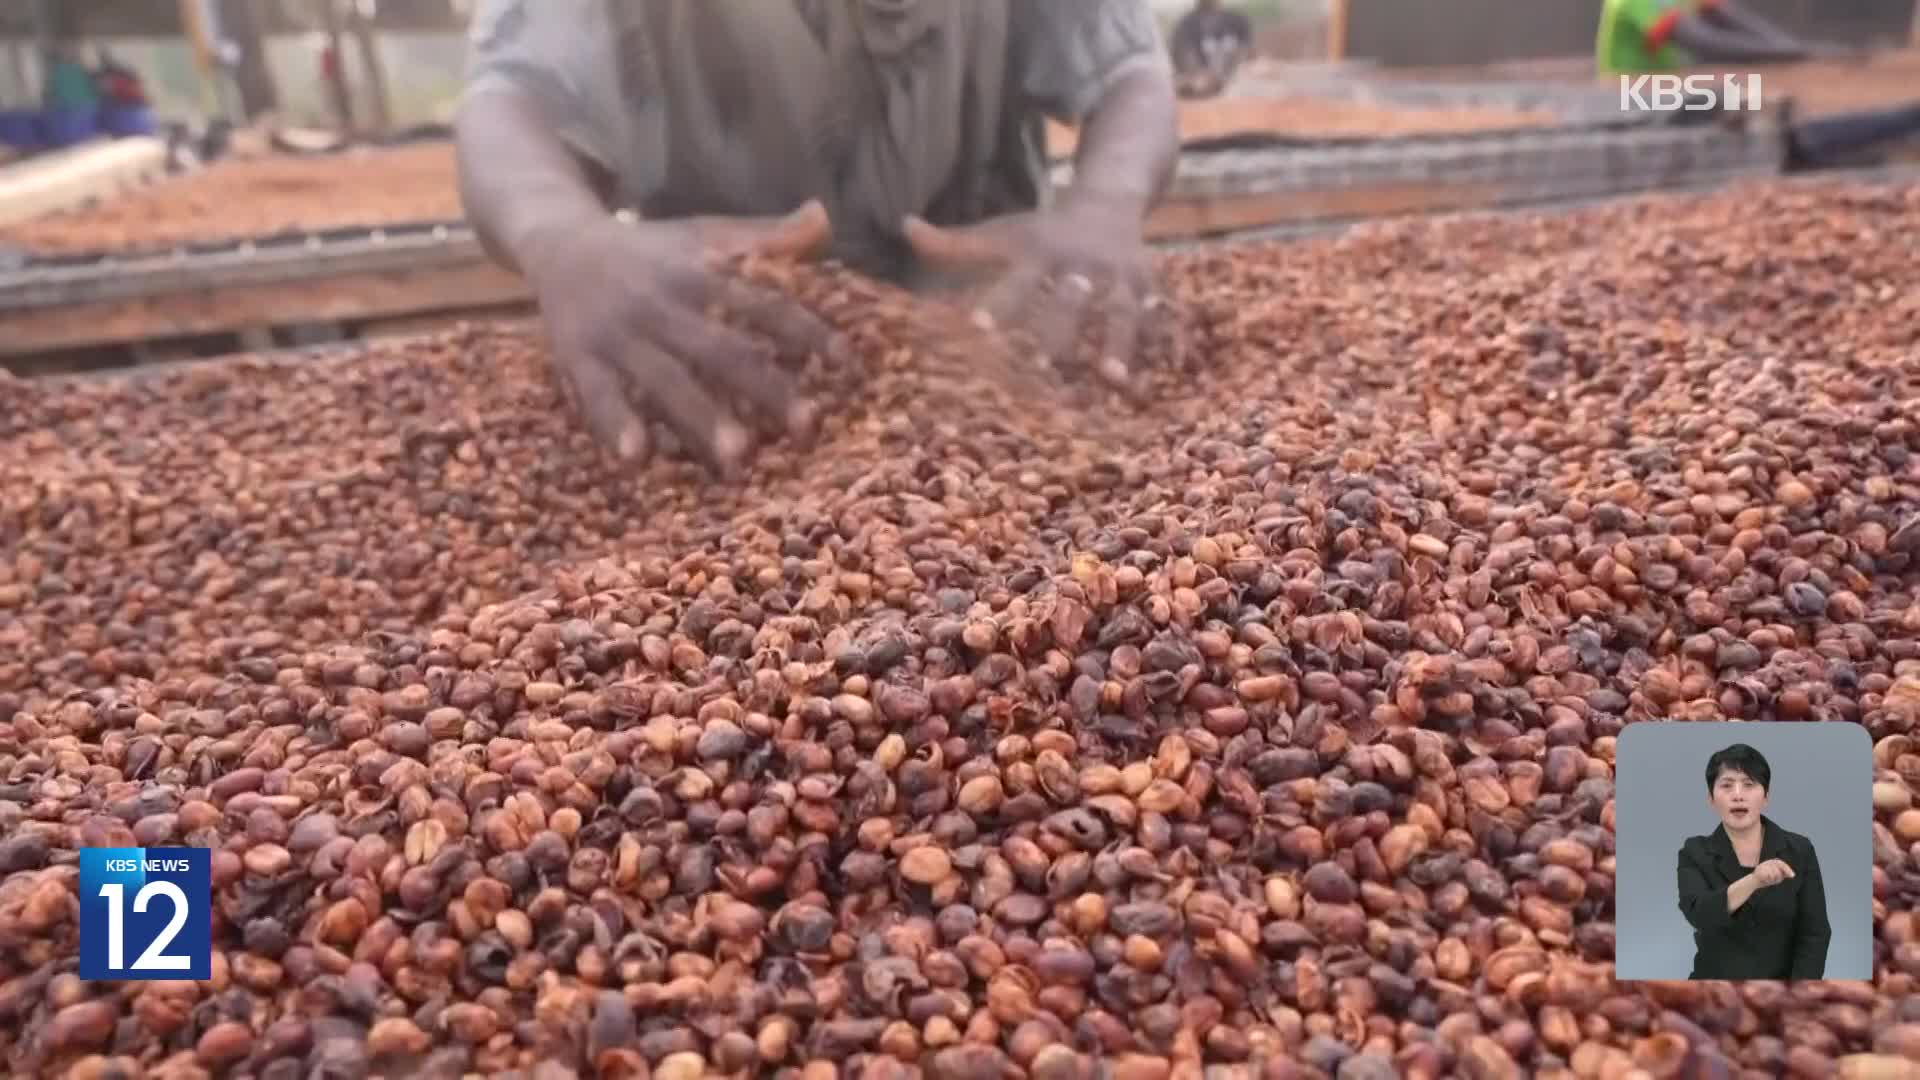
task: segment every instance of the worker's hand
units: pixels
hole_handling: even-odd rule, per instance
[[[1771,859],[1761,863],[1752,870],[1753,877],[1763,887],[1770,887],[1795,876],[1794,871],[1786,862],[1778,859]]]
[[[998,275],[982,299],[975,319],[988,327],[1026,330],[1034,335],[1045,357],[1056,364],[1073,362],[1083,329],[1097,327],[1100,352],[1096,370],[1101,378],[1118,389],[1128,391],[1146,317],[1163,305],[1143,235],[1143,222],[1137,209],[1117,202],[1071,197],[1053,209],[1012,215],[961,228],[940,228],[915,217],[905,221],[905,236],[917,256],[931,269],[953,273]]]
[[[824,251],[832,237],[826,211],[813,202],[781,219],[700,219],[623,224],[610,217],[584,222],[540,243],[525,267],[550,332],[558,375],[594,434],[625,460],[640,460],[649,453],[648,420],[664,425],[690,453],[724,474],[742,464],[754,442],[747,424],[799,434],[812,427],[813,407],[800,396],[795,378],[779,360],[803,362],[810,355],[836,356],[846,346],[826,324],[782,295],[746,283],[724,272],[723,261],[742,254],[806,257]],[[758,335],[723,326],[714,316],[731,315]]]

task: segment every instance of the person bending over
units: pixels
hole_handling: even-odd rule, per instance
[[[149,103],[143,80],[137,72],[120,61],[104,45],[97,49],[95,80],[104,101],[117,106],[132,108],[148,107]]]
[[[1706,765],[1707,799],[1722,823],[1710,835],[1689,837],[1681,847],[1678,860],[1679,909],[1695,931],[1696,952],[1690,979],[1818,979],[1823,976],[1831,933],[1818,858],[1809,838],[1786,830],[1765,815],[1772,774],[1765,758],[1753,747],[1738,743],[1713,754]]]
[[[1254,42],[1253,24],[1245,14],[1224,7],[1220,0],[1196,0],[1195,6],[1175,24],[1171,42],[1172,58],[1182,91],[1196,95],[1213,93],[1224,87],[1240,63],[1252,50]]]
[[[100,87],[94,75],[86,69],[81,59],[78,44],[70,38],[58,38],[49,48],[46,58],[46,74],[42,95],[42,108],[70,112],[93,112],[99,108],[102,98]]]
[[[1067,346],[1085,319],[1105,328],[1103,373],[1122,382],[1151,296],[1144,219],[1170,179],[1179,146],[1173,80],[1150,0],[483,0],[472,27],[469,82],[455,128],[466,211],[492,256],[529,279],[552,339],[557,369],[592,431],[627,459],[646,453],[648,420],[664,424],[689,451],[725,473],[742,463],[753,439],[748,429],[805,430],[813,418],[783,360],[831,351],[837,341],[814,315],[720,272],[716,258],[745,252],[832,256],[874,275],[908,281],[923,270],[990,269],[1001,275],[985,306],[1000,324],[1024,323],[1052,350]],[[1050,193],[1042,148],[1045,117],[1082,127],[1070,186]],[[758,331],[747,337],[707,317],[716,306]]]
[[[1600,73],[1611,76],[1669,72],[1696,65],[1748,65],[1861,56],[1863,50],[1797,39],[1736,0],[1605,0],[1597,44]],[[1875,151],[1920,134],[1920,100],[1896,106],[1820,117],[1794,124],[1788,132],[1788,167],[1797,171],[1852,164]]]
[[[1699,64],[1788,62],[1852,54],[1843,47],[1801,41],[1735,0],[1605,0],[1597,49],[1603,74],[1631,74],[1670,71]]]

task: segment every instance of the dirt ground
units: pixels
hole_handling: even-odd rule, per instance
[[[448,143],[383,150],[354,151],[332,156],[276,155],[250,159],[228,159],[191,174],[164,180],[106,203],[46,217],[0,231],[0,246],[51,254],[97,251],[135,251],[304,229],[313,230],[417,221],[456,220],[462,216],[453,151]]]
[[[1313,137],[1378,137],[1394,135],[1476,131],[1553,124],[1557,119],[1550,113],[1488,108],[1409,108],[1309,97],[1247,97],[1218,98],[1181,102],[1180,125],[1183,138],[1188,140],[1257,132]],[[1049,125],[1049,150],[1059,157],[1071,154],[1078,139],[1074,130],[1058,125]]]
[[[1766,94],[1771,97],[1791,96],[1808,116],[1887,106],[1920,100],[1920,49],[1900,52],[1875,55],[1862,62],[1827,62],[1756,69],[1764,76]]]

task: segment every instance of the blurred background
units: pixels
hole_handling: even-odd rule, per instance
[[[43,38],[64,33],[110,47],[115,57],[141,74],[157,115],[184,119],[216,113],[223,103],[191,24],[199,22],[240,49],[236,76],[249,116],[272,112],[287,123],[325,125],[337,115],[324,64],[329,48],[334,49],[357,117],[403,126],[445,122],[458,92],[464,51],[463,30],[476,0],[14,0],[0,7],[0,108],[22,109],[35,103],[45,77]],[[1352,60],[1397,67],[1480,65],[1590,56],[1602,0],[1250,0],[1233,6],[1255,20],[1258,56],[1281,61]],[[1863,46],[1901,48],[1916,34],[1916,0],[1751,0],[1751,7],[1796,34]],[[1191,6],[1188,0],[1154,0],[1168,26]]]
[[[222,100],[195,32],[196,23],[239,47],[238,81],[250,115],[272,112],[292,123],[327,124],[336,115],[323,63],[329,48],[336,48],[358,115],[375,116],[383,109],[400,126],[445,120],[459,89],[464,53],[464,31],[474,0],[185,0],[18,0],[0,7],[0,106],[20,108],[36,101],[44,76],[43,36],[75,35],[87,46],[106,44],[117,59],[140,72],[157,115],[184,119],[219,112]]]

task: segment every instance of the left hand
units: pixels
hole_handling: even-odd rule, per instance
[[[1101,353],[1095,369],[1103,382],[1129,393],[1146,317],[1164,305],[1144,240],[1142,216],[1137,208],[1098,198],[1067,198],[1060,204],[1044,210],[1014,214],[967,227],[941,228],[911,216],[905,223],[905,236],[916,255],[931,269],[971,274],[990,273],[999,275],[978,306],[975,319],[989,328],[1026,330],[1035,337],[1045,359],[1055,365],[1072,365],[1084,330],[1097,326]]]

